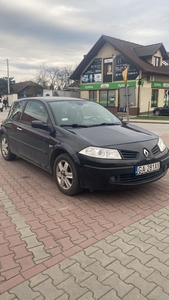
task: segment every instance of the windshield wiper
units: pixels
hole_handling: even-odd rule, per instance
[[[85,128],[90,127],[86,125],[74,124],[68,124],[70,125],[66,124],[61,124],[60,127],[66,127],[79,128]]]
[[[120,125],[122,123],[116,123],[118,122],[114,123],[108,123],[105,122],[100,124],[101,126],[108,125]]]
[[[121,123],[109,123],[103,122],[105,123],[95,124],[90,125],[90,127],[101,126],[108,126],[117,125],[121,125]]]

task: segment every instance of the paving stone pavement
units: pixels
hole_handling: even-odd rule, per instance
[[[35,299],[84,300],[96,299],[107,300],[137,300],[147,299],[154,300],[169,300],[169,172],[163,179],[151,184],[113,192],[97,192],[91,193],[87,191],[75,197],[66,197],[60,193],[54,183],[51,175],[20,159],[12,162],[5,162],[0,155],[0,275],[0,300],[31,300]],[[161,136],[169,147],[169,135]]]

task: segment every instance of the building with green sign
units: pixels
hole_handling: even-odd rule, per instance
[[[80,85],[81,97],[95,101],[106,107],[114,113],[125,112],[129,107],[129,113],[132,115],[143,113],[151,111],[158,106],[164,106],[164,104],[169,104],[169,55],[162,43],[145,46],[103,35],[102,35],[77,67],[71,76],[71,79],[80,81]],[[127,69],[127,83],[123,82],[122,72]]]

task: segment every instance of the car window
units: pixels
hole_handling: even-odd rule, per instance
[[[22,117],[22,121],[27,122],[25,123],[30,123],[34,120],[39,120],[45,123],[47,123],[48,118],[48,114],[45,107],[41,101],[33,100],[29,100],[31,101],[28,101],[26,106]]]
[[[19,102],[18,102],[15,104],[14,105],[10,113],[10,118],[11,116],[12,120],[16,121],[20,120],[20,119],[23,109],[25,102],[23,101]]]

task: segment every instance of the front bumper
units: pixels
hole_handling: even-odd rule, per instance
[[[97,165],[92,165],[91,163],[83,162],[80,169],[80,180],[82,188],[102,190],[108,189],[109,190],[114,189],[115,186],[130,186],[143,184],[152,182],[161,178],[165,175],[169,167],[169,153],[163,157],[159,158],[155,160],[151,160],[147,162],[139,162],[139,164],[135,162],[122,162],[123,165],[114,166],[110,166],[106,165],[106,167],[101,166]],[[140,175],[135,175],[135,166],[138,165],[150,164],[159,161],[160,161],[160,170]]]

